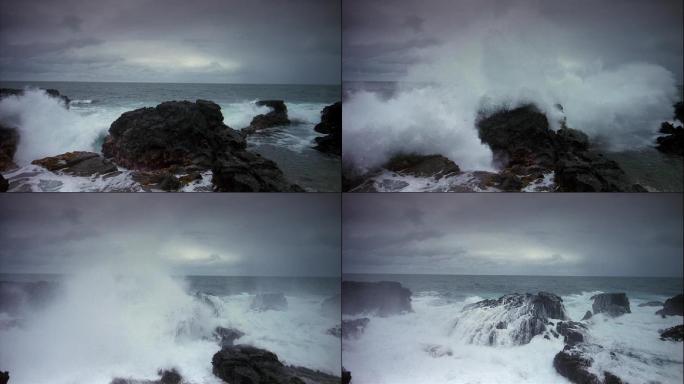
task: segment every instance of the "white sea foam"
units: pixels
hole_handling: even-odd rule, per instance
[[[553,369],[553,358],[564,346],[562,339],[545,339],[540,335],[533,338],[529,344],[518,346],[505,345],[491,346],[470,343],[468,338],[456,336],[451,330],[454,320],[460,318],[462,306],[483,299],[477,296],[458,302],[446,302],[435,295],[414,295],[412,303],[415,312],[391,317],[373,317],[360,338],[343,341],[343,360],[345,369],[350,370],[355,384],[379,383],[412,383],[421,382],[471,384],[508,383],[570,383]],[[662,383],[681,383],[683,376],[683,353],[680,343],[661,341],[658,337],[658,330],[681,323],[681,317],[669,317],[665,319],[655,315],[654,307],[637,307],[641,301],[630,298],[632,313],[616,318],[606,318],[598,314],[588,324],[591,340],[608,348],[596,357],[596,371],[609,370],[629,383],[644,383],[654,379]],[[568,316],[578,321],[591,306],[593,293],[563,297]],[[610,349],[621,351],[617,360],[609,358]],[[458,330],[462,336],[469,331],[465,327]],[[664,296],[649,298],[663,300]],[[475,326],[478,319],[470,319]]]

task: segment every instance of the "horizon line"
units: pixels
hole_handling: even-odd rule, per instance
[[[199,277],[274,277],[297,278],[332,278],[341,277],[341,275],[272,275],[221,275],[199,274],[185,274],[181,275],[175,274],[171,274],[171,276]],[[72,275],[76,273],[70,272],[0,272],[0,275]]]
[[[605,277],[612,278],[616,277],[620,278],[624,277],[633,278],[677,278],[684,279],[684,276],[673,276],[675,275],[667,276],[654,276],[656,275],[648,276],[624,275],[543,275],[539,274],[535,275],[511,274],[451,274],[429,273],[377,273],[347,272],[343,272],[341,276],[348,275],[389,275],[410,276],[414,276],[418,275],[423,276],[494,276],[509,277],[513,276],[518,277]]]
[[[0,82],[30,82],[37,83],[41,82],[56,83],[56,82],[63,83],[109,83],[132,84],[193,84],[216,85],[301,85],[324,86],[341,86],[343,83],[267,83],[237,82],[230,83],[210,82],[165,82],[161,81],[157,82],[153,81],[85,81],[63,80],[12,80],[0,79]]]

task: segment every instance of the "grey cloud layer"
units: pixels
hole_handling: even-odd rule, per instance
[[[622,194],[562,194],[558,195],[478,194],[388,194],[378,195],[346,194],[343,205],[343,273],[406,273],[534,275],[681,276],[683,255],[681,194],[626,195]]]
[[[193,2],[178,0],[109,0],[105,1],[67,0],[58,2],[45,0],[0,0],[0,78],[7,80],[65,80],[277,83],[314,83],[338,84],[340,79],[340,3],[334,0],[261,0],[251,1],[201,0]]]
[[[300,276],[339,276],[340,232],[339,198],[331,194],[238,195],[234,194],[180,196],[176,195],[139,196],[132,194],[62,194],[35,195],[17,194],[0,198],[0,211],[4,213],[0,221],[0,268],[3,272],[68,273],[90,262],[118,260],[147,259],[162,263],[180,274],[269,275]]]
[[[408,74],[409,68],[419,62],[429,62],[447,50],[460,50],[468,43],[456,43],[473,28],[494,30],[502,25],[505,18],[517,17],[517,23],[522,29],[531,28],[536,30],[534,38],[546,39],[550,44],[566,48],[567,52],[588,61],[600,61],[608,67],[627,62],[647,62],[662,65],[673,73],[682,82],[682,2],[678,0],[645,1],[637,0],[612,1],[608,0],[553,1],[545,0],[427,0],[388,1],[384,0],[344,0],[343,5],[343,76],[346,81],[370,80],[375,81],[401,80]],[[528,42],[522,38],[517,43],[524,45]],[[463,56],[470,54],[464,50]]]

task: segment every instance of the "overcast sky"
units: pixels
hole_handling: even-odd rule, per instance
[[[528,55],[551,53],[564,63],[602,64],[607,69],[626,62],[644,62],[657,64],[671,70],[681,84],[683,63],[682,32],[682,0],[573,0],[407,0],[401,1],[379,0],[343,0],[343,77],[345,81],[382,81],[405,80],[412,68],[449,57],[462,64],[478,59],[472,53],[471,45],[480,48],[492,41],[506,40],[508,44],[530,49],[521,49]],[[491,64],[501,67],[517,64],[513,55],[504,55]]]
[[[257,83],[340,84],[340,0],[110,0],[0,0],[0,80],[35,80],[161,82]]]
[[[0,197],[0,271],[7,273],[72,273],[84,264],[141,258],[157,260],[176,274],[291,276],[340,276],[340,195],[328,194],[104,194],[13,194]]]
[[[682,194],[489,194],[409,193],[405,194],[345,194],[343,200],[343,273],[463,274],[610,276],[682,276],[683,259],[682,232]]]

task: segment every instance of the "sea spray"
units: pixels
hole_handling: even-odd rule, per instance
[[[98,137],[108,130],[111,116],[104,117],[98,114],[84,115],[72,110],[68,110],[62,100],[49,96],[42,90],[26,88],[22,95],[5,97],[0,100],[0,124],[10,127],[18,128],[20,138],[14,161],[19,165],[25,165],[36,159],[59,154],[70,151],[100,151],[95,145]]]

